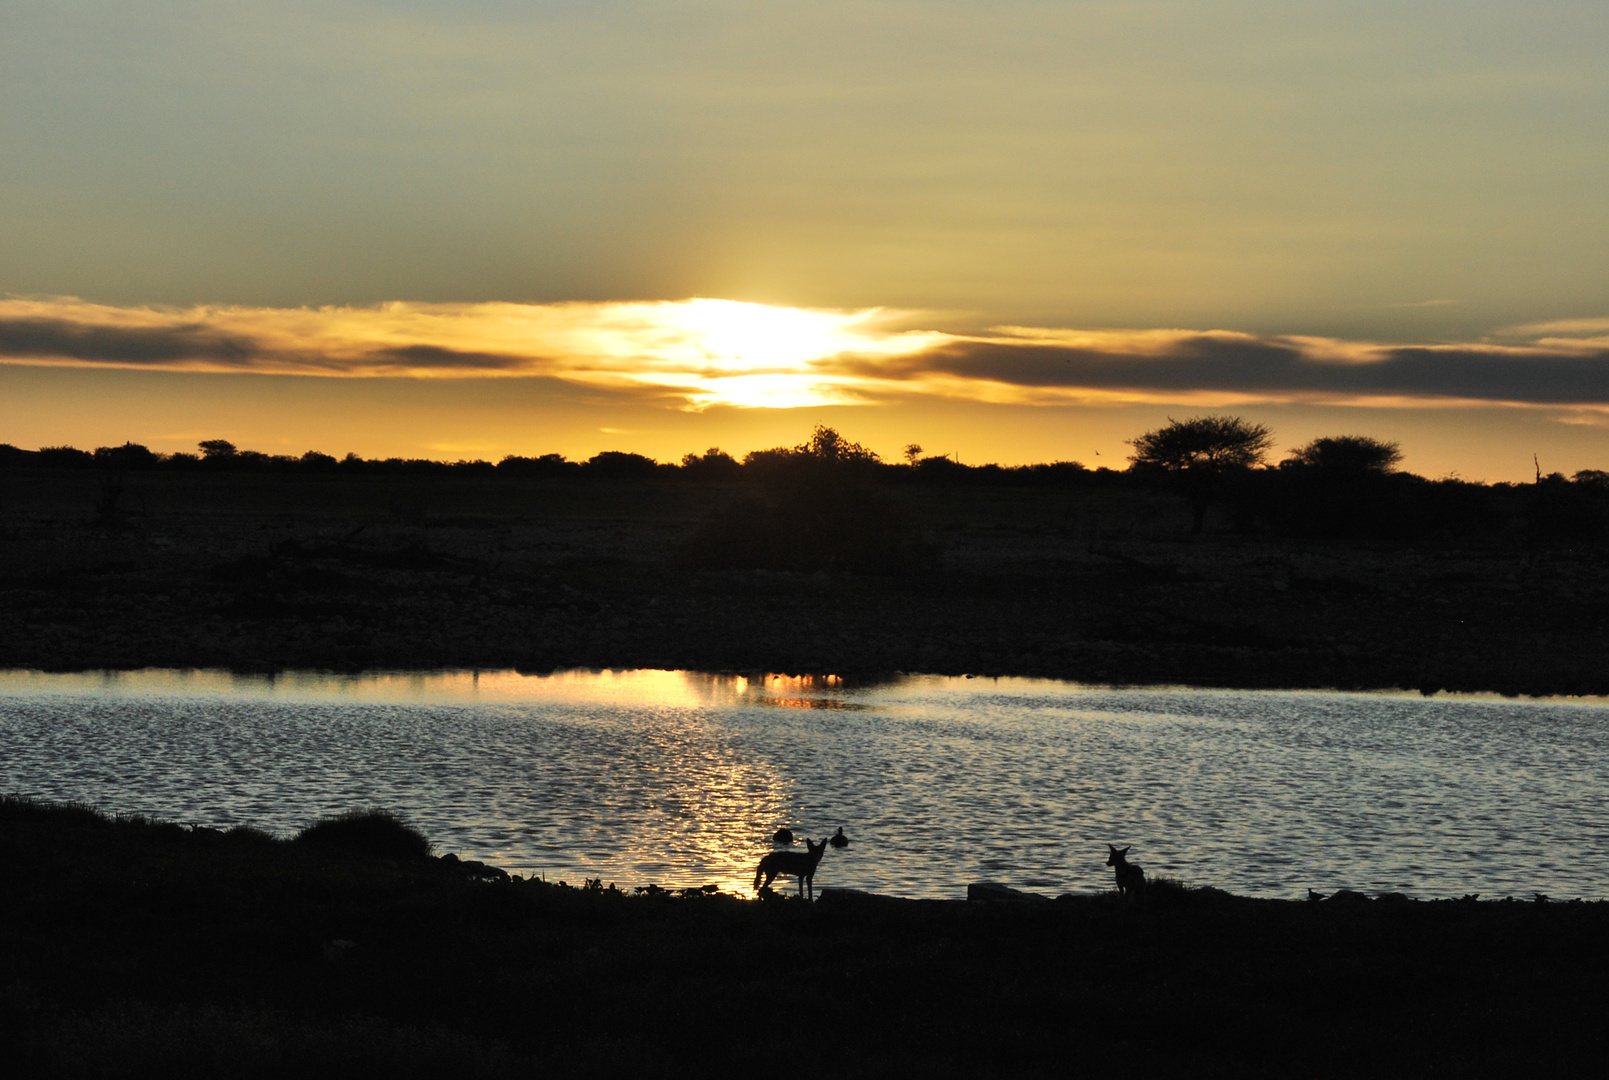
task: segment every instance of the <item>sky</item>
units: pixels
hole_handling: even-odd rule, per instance
[[[1122,465],[1130,438],[1173,417],[1229,411],[1273,426],[1280,453],[1318,435],[1359,433],[1399,441],[1412,471],[1494,480],[1609,466],[1609,5],[1572,0],[1365,2],[757,2],[753,0],[188,3],[6,0],[0,22],[0,441],[22,446],[138,443],[173,451],[216,436],[269,452],[458,457],[630,450],[669,460],[716,445],[735,453],[802,440],[823,422],[895,459],[909,442],[974,463],[1066,460]]]

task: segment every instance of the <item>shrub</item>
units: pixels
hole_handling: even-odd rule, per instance
[[[360,853],[378,857],[404,859],[416,859],[430,857],[432,846],[422,833],[398,815],[380,807],[349,811],[332,818],[323,819],[301,831],[295,838],[295,842],[311,847]]]
[[[500,474],[541,477],[555,477],[579,472],[582,467],[579,463],[571,462],[558,453],[548,453],[535,458],[510,455],[503,458],[495,467],[496,472]]]
[[[651,479],[657,474],[658,464],[653,459],[639,454],[615,451],[604,451],[588,460],[584,467],[585,473],[590,476],[611,479]]]
[[[49,468],[85,468],[93,465],[96,461],[91,453],[70,446],[42,447],[36,454],[36,464]]]
[[[1318,438],[1292,452],[1289,458],[1280,464],[1282,468],[1301,467],[1339,476],[1390,472],[1401,462],[1402,454],[1398,443],[1379,440],[1367,436],[1349,435]]]
[[[738,479],[742,473],[742,466],[728,454],[716,447],[711,447],[703,456],[690,453],[682,457],[681,468],[684,474],[695,479],[716,481]]]
[[[161,457],[143,445],[127,442],[121,446],[97,448],[93,454],[96,463],[108,468],[118,470],[144,469],[154,468],[161,463]]]

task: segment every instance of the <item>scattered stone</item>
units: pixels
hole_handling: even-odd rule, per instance
[[[1049,900],[1043,895],[1019,890],[994,882],[970,883],[967,888],[967,901],[1021,903],[1044,902]]]

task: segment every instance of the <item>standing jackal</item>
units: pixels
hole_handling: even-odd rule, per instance
[[[804,897],[807,884],[813,901],[813,876],[828,846],[826,839],[817,844],[806,838],[807,854],[794,851],[777,851],[764,856],[759,862],[756,873],[754,888],[757,893],[769,888],[773,880],[779,875],[793,875],[798,879],[800,895]]]
[[[1120,850],[1109,844],[1110,854],[1106,865],[1114,867],[1117,887],[1120,894],[1129,899],[1143,897],[1146,885],[1146,879],[1142,868],[1136,864],[1129,864],[1125,859],[1132,845]]]

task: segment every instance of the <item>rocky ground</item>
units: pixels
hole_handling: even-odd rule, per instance
[[[934,488],[893,493],[933,557],[888,574],[701,569],[696,544],[745,491],[684,481],[543,481],[512,478],[131,474],[112,514],[97,513],[102,481],[94,472],[12,470],[0,475],[0,666],[67,669],[161,666],[254,669],[649,667],[874,675],[896,672],[1046,676],[1096,682],[1266,687],[1412,688],[1535,694],[1609,694],[1609,559],[1597,547],[1447,542],[1389,546],[1313,544],[1220,533],[1190,539],[1187,508],[1167,497],[1106,490]],[[766,511],[806,522],[820,509],[806,502]]]

